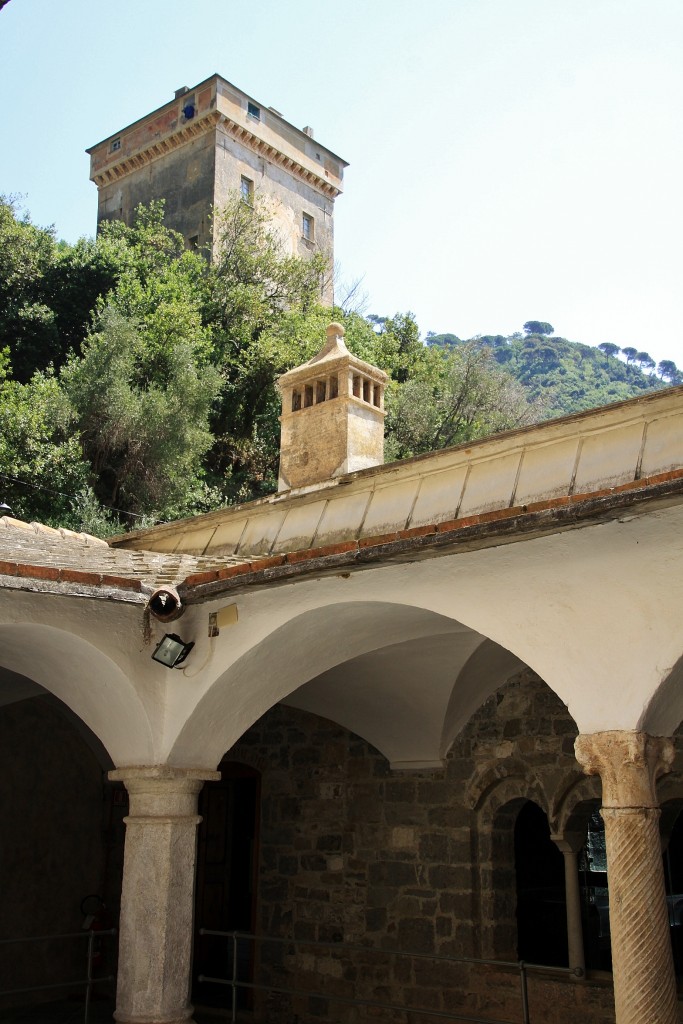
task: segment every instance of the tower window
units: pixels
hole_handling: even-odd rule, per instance
[[[193,119],[196,113],[196,103],[194,94],[187,94],[183,97],[183,101],[181,105],[181,120],[183,123]]]
[[[110,143],[110,152],[115,152],[121,150],[121,138],[119,137],[115,139]]]
[[[304,240],[312,242],[314,239],[314,219],[309,215],[304,213],[302,219],[302,233]]]
[[[241,198],[244,203],[248,205],[253,205],[253,197],[254,185],[253,181],[245,176],[241,176],[240,187]]]
[[[248,116],[260,121],[261,117],[261,111],[260,107],[248,100],[247,110]]]

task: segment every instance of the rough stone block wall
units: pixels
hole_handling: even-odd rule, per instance
[[[259,899],[260,931],[265,936],[356,945],[366,950],[345,951],[264,944],[257,969],[260,980],[274,986],[302,988],[321,997],[295,997],[282,994],[259,998],[259,1005],[270,1020],[364,1020],[371,1011],[334,1002],[332,996],[388,1001],[398,1005],[467,1012],[502,1020],[520,1021],[519,980],[514,972],[400,956],[387,956],[387,952],[474,957],[516,958],[515,884],[512,833],[517,806],[532,798],[546,810],[564,779],[580,774],[572,752],[576,726],[557,697],[532,673],[525,670],[481,706],[452,747],[443,771],[392,773],[385,758],[363,740],[329,721],[278,705],[250,729],[227,759],[247,762],[262,772]],[[610,985],[583,983],[543,975],[530,979],[530,1000],[544,1011],[531,1019],[571,1024],[590,1006],[590,1020],[602,1024],[613,1020]],[[375,1009],[376,1019],[392,1019],[397,1015]],[[500,809],[489,796],[502,791]],[[488,914],[502,915],[495,927]]]

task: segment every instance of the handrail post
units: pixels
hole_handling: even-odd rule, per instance
[[[530,1024],[528,997],[527,978],[526,966],[524,961],[520,959],[519,964],[521,993],[523,1024]]]
[[[89,1014],[91,993],[92,981],[92,964],[94,937],[94,933],[91,928],[88,934],[87,957],[86,989],[85,996],[84,1019],[84,1024],[89,1024]]]
[[[233,953],[232,976],[232,1024],[236,1024],[237,996],[237,955],[238,941],[237,932],[233,932]]]

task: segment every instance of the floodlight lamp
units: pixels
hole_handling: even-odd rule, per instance
[[[194,646],[194,642],[186,643],[176,634],[166,634],[157,646],[152,655],[152,659],[169,668],[174,668],[181,664]]]
[[[0,504],[0,516],[12,515],[12,508],[3,501]]]

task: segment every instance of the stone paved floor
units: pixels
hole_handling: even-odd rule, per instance
[[[84,1006],[82,1001],[74,999],[0,1011],[0,1023],[5,1024],[84,1024]],[[97,999],[92,1001],[90,1009],[89,1024],[112,1024],[114,1008],[113,1000]],[[196,1011],[193,1018],[197,1024],[219,1024],[230,1019],[228,1013],[217,1015],[216,1010],[208,1013]]]

